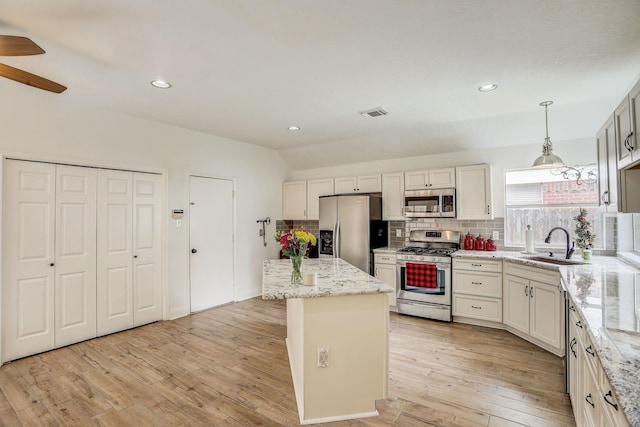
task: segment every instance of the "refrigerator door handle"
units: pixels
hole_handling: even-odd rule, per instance
[[[339,258],[340,256],[340,222],[338,221],[337,220],[334,226],[334,258]]]

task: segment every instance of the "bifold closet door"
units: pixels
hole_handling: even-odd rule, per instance
[[[56,209],[55,234],[55,348],[96,337],[96,184],[97,170],[92,168],[56,165]]]
[[[132,271],[133,265],[132,202],[133,172],[106,170],[98,170],[97,201],[97,216],[98,220],[97,235],[97,335],[104,335],[133,327],[133,276]]]
[[[51,164],[9,160],[4,163],[4,218],[2,303],[3,325],[2,342],[3,362],[54,348],[54,284],[55,250],[54,246],[55,216],[55,165]]]
[[[144,173],[133,173],[133,180],[133,289],[134,327],[162,319],[161,268],[161,175]]]
[[[161,270],[161,176],[154,174],[107,170],[98,170],[98,180],[97,281],[98,296],[97,317],[97,326],[98,336],[123,330],[162,319]]]

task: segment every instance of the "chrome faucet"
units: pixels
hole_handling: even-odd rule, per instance
[[[575,242],[572,243],[571,248],[570,245],[570,237],[569,233],[565,228],[559,227],[553,227],[549,232],[546,238],[545,239],[545,243],[549,243],[551,238],[552,233],[556,230],[562,230],[566,235],[566,259],[570,259],[575,250]]]

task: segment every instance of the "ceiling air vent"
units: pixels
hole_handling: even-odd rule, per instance
[[[387,111],[380,107],[377,108],[358,112],[363,116],[372,118],[387,115],[388,113]]]

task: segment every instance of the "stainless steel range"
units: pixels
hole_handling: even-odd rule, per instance
[[[396,305],[399,313],[450,322],[452,318],[451,311],[451,277],[452,261],[451,254],[460,248],[460,232],[453,231],[414,230],[410,232],[409,240],[410,246],[397,250],[397,277],[398,289]]]

